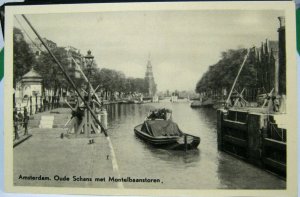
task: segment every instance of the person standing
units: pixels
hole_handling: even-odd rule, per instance
[[[18,128],[18,119],[17,108],[15,108],[13,114],[14,128],[15,140],[18,140],[19,139]]]
[[[24,135],[28,135],[28,126],[29,118],[28,114],[27,109],[28,108],[24,107],[24,114],[23,123],[24,131]]]
[[[273,111],[275,112],[279,112],[280,105],[279,98],[275,96],[272,97],[273,107]]]

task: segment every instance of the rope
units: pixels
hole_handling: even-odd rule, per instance
[[[282,140],[283,140],[283,136],[281,135],[280,134],[277,130],[274,125],[276,124],[270,123],[271,127],[271,131],[273,131],[274,130],[276,133],[281,139]],[[274,129],[272,129],[272,128],[273,128]],[[283,133],[282,132],[282,134],[283,134]]]

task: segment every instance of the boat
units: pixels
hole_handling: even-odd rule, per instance
[[[171,116],[167,113],[161,113],[165,117],[160,117],[156,115],[152,115],[156,113],[152,113],[151,115],[147,117],[145,121],[141,124],[137,125],[134,129],[136,136],[143,140],[147,143],[153,145],[154,147],[175,150],[187,150],[196,149],[200,143],[200,137],[188,134],[181,131],[176,123],[172,121]]]
[[[135,100],[134,99],[134,103],[137,104],[143,104],[143,101]]]
[[[214,103],[213,99],[211,98],[205,98],[207,99],[202,99],[197,101],[193,101],[190,106],[192,107],[190,108],[202,108],[200,107],[204,108],[206,107],[208,108],[213,107]]]

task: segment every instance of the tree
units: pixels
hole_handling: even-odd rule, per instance
[[[43,51],[39,57],[38,60],[38,65],[36,66],[36,70],[40,73],[43,78],[44,84],[44,88],[47,89],[51,89],[56,93],[58,89],[62,88],[66,89],[70,87],[70,85],[66,79],[62,72],[56,63],[47,51]],[[75,83],[78,86],[83,83],[83,79],[80,80],[78,79],[75,80],[74,72],[74,68],[70,66],[70,61],[68,57],[67,52],[64,47],[58,47],[53,49],[52,48],[52,52],[59,62],[60,62],[64,69],[71,78]]]
[[[94,85],[94,87],[100,85],[104,92],[103,96],[107,99],[109,99],[107,95],[111,95],[111,97],[114,93],[118,93],[119,96],[126,95],[131,95],[137,93],[147,93],[147,88],[145,80],[142,78],[138,78],[126,77],[124,73],[120,71],[112,70],[113,69],[103,68],[101,69],[97,68],[94,72],[94,79],[92,82]]]
[[[235,78],[247,52],[246,49],[239,49],[235,50],[229,50],[222,53],[221,58],[216,64],[210,66],[208,72],[204,73],[202,77],[198,82],[196,86],[196,92],[199,93],[212,91],[210,90],[221,92],[222,88],[230,89],[233,84]],[[255,63],[254,53],[255,52],[251,51],[246,61],[242,71],[240,75],[236,85],[236,89],[241,89],[245,87],[253,87],[257,85],[256,77],[257,73],[257,69]]]
[[[26,41],[25,42],[24,36],[21,30],[17,28],[14,28],[13,31],[13,61],[14,59],[13,70],[14,74],[13,87],[16,88],[16,83],[21,80],[22,76],[27,73],[30,69],[36,65],[36,60],[34,54],[29,45]]]

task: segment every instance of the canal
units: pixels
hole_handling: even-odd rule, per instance
[[[151,178],[160,179],[161,184],[145,183],[141,184],[133,183],[124,183],[124,188],[146,188],[185,189],[262,189],[284,189],[286,186],[286,182],[271,174],[223,152],[218,151],[217,146],[216,117],[216,111],[212,109],[202,108],[194,109],[190,108],[190,103],[186,102],[178,103],[164,102],[166,103],[130,104],[115,104],[107,106],[109,126],[109,132],[115,151],[121,177],[144,178]],[[198,149],[186,152],[182,151],[174,151],[158,149],[147,144],[135,136],[133,129],[136,125],[142,123],[149,110],[163,107],[173,110],[173,120],[177,123],[182,131],[188,133],[201,137],[201,142]]]

